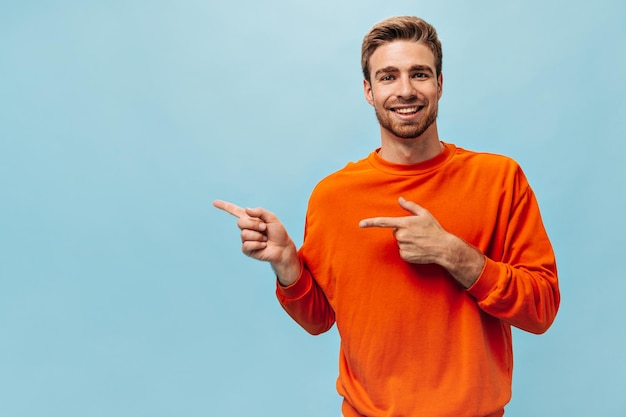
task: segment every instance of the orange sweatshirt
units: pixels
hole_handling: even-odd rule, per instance
[[[537,334],[546,331],[555,318],[560,299],[554,253],[543,225],[535,196],[519,166],[508,157],[467,151],[446,143],[444,151],[433,159],[415,165],[398,165],[382,160],[375,151],[365,159],[348,165],[320,182],[312,193],[307,213],[304,242],[299,252],[304,268],[299,280],[289,287],[277,286],[277,295],[282,306],[304,329],[313,334],[325,333],[336,321],[341,341],[337,391],[344,397],[343,412],[345,416],[462,417],[499,415],[511,396],[512,354],[511,325]],[[401,259],[391,229],[361,229],[358,222],[364,218],[411,215],[398,205],[400,195],[428,209],[445,229],[480,249],[488,258],[479,279],[466,291],[441,266],[410,264]]]

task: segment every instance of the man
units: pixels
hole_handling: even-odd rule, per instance
[[[315,335],[326,331],[336,322],[341,339],[337,392],[343,397],[343,416],[388,416],[451,417],[502,416],[511,395],[512,363],[511,325],[537,334],[546,331],[556,316],[560,299],[554,254],[543,225],[535,197],[519,166],[508,157],[468,151],[439,140],[436,118],[443,85],[441,44],[433,27],[416,17],[393,17],[376,24],[364,38],[362,52],[365,97],[374,109],[380,125],[381,147],[359,162],[353,163],[319,182],[311,196],[307,213],[304,242],[299,252],[276,216],[262,208],[246,209],[218,200],[213,205],[237,216],[245,255],[270,263],[277,277],[277,296],[282,306],[304,329]]]

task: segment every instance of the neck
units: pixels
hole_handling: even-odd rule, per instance
[[[389,131],[381,128],[381,148],[379,152],[379,156],[386,161],[399,164],[413,164],[425,161],[433,158],[443,151],[443,145],[439,139],[436,125],[434,122],[422,135],[416,138],[407,139],[398,137]]]

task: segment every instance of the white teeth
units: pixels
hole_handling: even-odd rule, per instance
[[[402,114],[407,114],[414,113],[418,111],[418,107],[412,107],[410,108],[403,108],[395,109],[396,112]]]

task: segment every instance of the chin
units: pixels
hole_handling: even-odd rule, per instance
[[[413,129],[409,131],[405,130],[401,130],[395,129],[390,131],[392,132],[391,133],[395,135],[397,137],[403,139],[409,140],[413,140],[421,138],[424,133],[425,133],[427,129]]]

